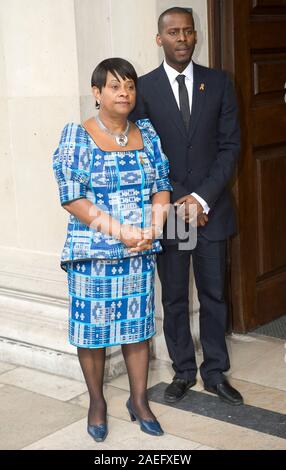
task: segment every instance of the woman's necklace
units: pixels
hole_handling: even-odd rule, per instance
[[[130,128],[130,123],[127,119],[127,124],[126,128],[122,133],[118,134],[114,133],[107,128],[100,119],[99,116],[95,116],[97,117],[95,118],[100,128],[109,135],[114,137],[118,145],[124,147],[128,144],[128,135]]]

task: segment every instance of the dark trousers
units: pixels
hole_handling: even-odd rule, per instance
[[[165,338],[169,354],[172,361],[176,378],[192,379],[196,377],[197,369],[194,345],[190,330],[189,309],[189,284],[190,262],[192,257],[194,274],[200,305],[200,339],[203,351],[204,360],[200,367],[200,371],[203,382],[208,385],[214,385],[221,382],[223,378],[223,372],[229,369],[229,359],[225,339],[227,315],[227,308],[225,300],[226,241],[212,242],[201,236],[198,236],[197,247],[192,251],[180,251],[177,246],[165,246],[162,254],[158,255],[157,260],[158,272],[162,287],[162,300],[164,312],[164,322],[163,322]]]

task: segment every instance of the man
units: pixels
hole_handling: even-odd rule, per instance
[[[160,136],[163,148],[170,161],[170,177],[173,188],[172,202],[181,207],[179,212],[186,222],[190,222],[193,216],[192,207],[196,206],[198,231],[197,244],[193,250],[180,249],[180,239],[163,239],[164,253],[158,256],[158,271],[162,287],[162,299],[164,311],[164,332],[168,350],[175,373],[174,379],[165,392],[165,401],[173,403],[181,399],[196,382],[197,369],[194,345],[190,331],[189,312],[189,280],[190,260],[192,255],[194,274],[200,305],[200,337],[204,358],[200,371],[205,389],[230,404],[239,405],[244,401],[239,392],[232,387],[223,375],[230,367],[225,338],[227,309],[224,297],[226,257],[226,239],[236,231],[235,218],[227,186],[233,174],[240,148],[240,139],[236,100],[232,84],[226,73],[197,65],[191,60],[197,40],[192,10],[174,7],[161,14],[158,23],[157,45],[164,48],[165,60],[161,66],[139,79],[137,91],[137,103],[130,119],[149,118]]]

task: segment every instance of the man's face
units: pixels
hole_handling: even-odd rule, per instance
[[[158,45],[163,47],[167,63],[174,68],[182,71],[188,64],[191,61],[197,39],[197,34],[194,28],[193,18],[190,14],[172,13],[167,15],[163,18],[162,27],[160,33],[158,33],[156,40]]]

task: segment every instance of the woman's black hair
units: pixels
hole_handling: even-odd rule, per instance
[[[117,80],[119,75],[123,79],[132,79],[136,87],[137,81],[137,75],[133,65],[126,60],[121,58],[110,58],[106,59],[99,63],[93,72],[91,79],[91,86],[96,87],[101,91],[106,84],[107,75],[109,71]]]

